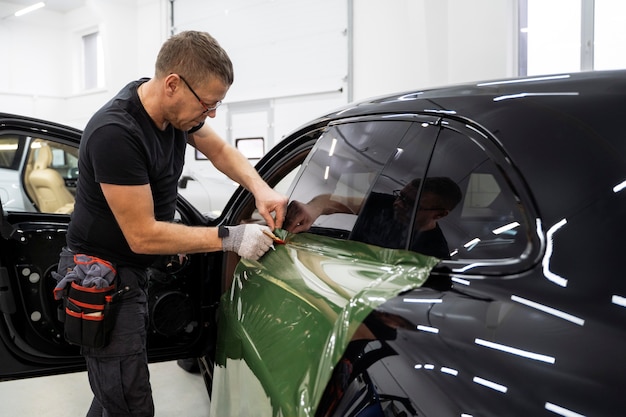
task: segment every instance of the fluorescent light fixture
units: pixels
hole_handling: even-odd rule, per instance
[[[425,303],[430,304],[441,303],[444,301],[441,299],[427,299],[409,298],[405,298],[404,297],[403,302],[408,303]]]
[[[455,277],[454,276],[451,280],[456,283],[469,286],[470,285],[470,281],[468,280]]]
[[[520,226],[520,223],[516,221],[500,227],[493,230],[493,233],[497,235],[505,232],[511,230]]]
[[[412,93],[405,95],[401,96],[397,99],[401,101],[411,100],[415,100],[420,97],[417,97],[425,92],[421,91],[419,92]]]
[[[331,143],[331,147],[329,151],[329,157],[332,157],[334,153],[337,142],[337,139],[335,138],[333,138]]]
[[[440,371],[443,373],[445,373],[454,376],[458,376],[458,370],[451,368],[445,367],[441,367]]]
[[[568,280],[550,271],[550,259],[552,255],[553,251],[553,235],[562,227],[567,223],[567,219],[563,219],[550,228],[546,233],[547,237],[547,242],[545,254],[542,261],[543,271],[546,278],[550,281],[558,285],[563,287],[567,287]]]
[[[516,79],[499,81],[489,82],[485,82],[477,84],[477,86],[488,86],[506,84],[522,83],[527,82],[536,81],[553,80],[570,78],[570,75],[566,74],[565,75],[545,76],[529,78],[520,78]]]
[[[466,248],[472,247],[478,244],[481,240],[480,238],[475,238],[471,240],[463,245]]]
[[[626,307],[626,297],[621,296],[617,295],[613,295],[612,298],[612,303],[617,305],[619,306]]]
[[[582,414],[580,414],[557,405],[552,403],[546,402],[545,405],[545,409],[565,417],[586,417]]]
[[[553,364],[555,363],[555,358],[550,356],[535,353],[523,350],[509,346],[492,342],[477,338],[474,342],[478,345],[493,349],[512,354],[526,358],[544,362],[546,363]]]
[[[433,327],[421,325],[416,326],[417,330],[418,330],[430,333],[434,333],[435,334],[439,333],[439,329]]]
[[[546,313],[554,316],[568,321],[581,326],[584,326],[585,320],[557,309],[532,301],[518,296],[512,295],[511,300]]]
[[[626,188],[626,181],[623,182],[617,185],[613,188],[613,192],[616,193]]]
[[[513,99],[529,97],[542,96],[575,96],[580,95],[576,92],[566,92],[564,93],[521,93],[499,96],[494,98],[493,101],[500,101],[509,99]]]
[[[456,111],[452,110],[431,109],[424,109],[424,112],[429,112],[443,114],[451,115],[455,115],[456,113]]]
[[[14,16],[18,17],[44,7],[46,3],[42,2],[38,2],[38,3],[32,5],[18,11],[14,13]]]
[[[503,393],[506,393],[509,389],[505,386],[486,379],[477,376],[473,378],[473,382]]]

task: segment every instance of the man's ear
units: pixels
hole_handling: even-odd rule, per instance
[[[180,88],[180,79],[178,75],[176,74],[169,74],[163,81],[163,85],[165,89],[165,92],[166,96],[171,97],[174,93],[176,90]]]

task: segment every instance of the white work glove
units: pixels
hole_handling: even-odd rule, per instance
[[[257,260],[269,250],[273,243],[272,239],[262,231],[271,232],[268,227],[256,224],[245,224],[243,225],[225,227],[229,230],[229,235],[222,238],[222,243],[223,251],[231,251],[235,252],[242,257],[252,260]]]

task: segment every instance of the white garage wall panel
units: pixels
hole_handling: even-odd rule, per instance
[[[385,0],[383,8],[381,0],[354,0],[354,53],[353,96],[355,100],[391,92],[516,75],[516,0]]]
[[[176,0],[174,4],[174,27],[176,32],[190,29],[207,31],[212,34],[229,53],[235,67],[235,83],[226,98],[231,101],[249,100],[260,98],[288,96],[341,89],[347,73],[347,5],[346,1],[330,0]]]
[[[348,73],[347,0],[176,0],[173,4],[173,32],[178,33],[185,30],[201,30],[211,33],[229,54],[234,66],[235,80],[214,120],[208,122],[233,146],[240,137],[264,137],[264,146],[267,151],[289,133],[305,122],[347,102],[346,83]],[[212,171],[209,162],[190,158],[188,153],[186,170],[207,173]]]
[[[58,101],[71,86],[62,66],[56,65],[60,61],[66,61],[71,58],[64,29],[55,19],[57,14],[42,10],[28,19],[18,20],[12,17],[0,20],[0,111],[11,111],[15,113],[32,114],[45,113],[48,108],[58,105]],[[1,10],[7,10],[6,6]]]

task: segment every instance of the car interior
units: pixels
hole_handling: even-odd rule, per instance
[[[73,210],[76,182],[78,175],[78,148],[73,146],[42,138],[36,138],[25,135],[7,135],[0,138],[0,182],[7,192],[2,196],[10,210],[29,212],[35,211],[45,213],[70,214]]]
[[[39,210],[43,212],[52,213],[61,213],[68,214],[73,211],[74,203],[74,195],[68,191],[64,179],[59,172],[52,167],[53,157],[53,151],[51,146],[47,142],[38,140],[33,143],[24,175],[26,188]]]

